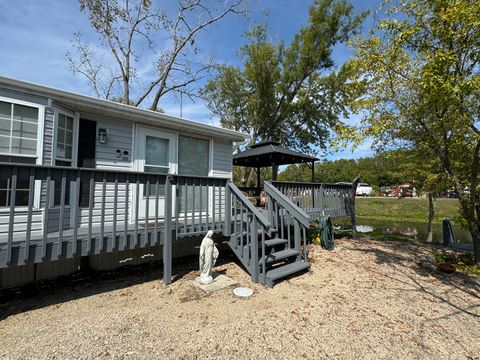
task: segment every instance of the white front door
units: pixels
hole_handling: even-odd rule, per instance
[[[137,134],[137,171],[162,174],[172,174],[176,173],[176,157],[175,144],[176,138],[175,134],[148,128],[143,128],[139,127]],[[147,201],[148,203],[148,219],[154,219],[155,215],[155,195],[156,189],[154,184],[151,184],[148,199],[146,186],[140,184],[139,191],[135,196],[139,196],[139,219],[145,219],[146,215]],[[158,216],[164,217],[164,195],[165,187],[163,182],[159,187]]]

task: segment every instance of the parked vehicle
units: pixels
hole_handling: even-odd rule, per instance
[[[392,193],[392,189],[389,187],[381,187],[380,190],[380,196],[387,197],[393,196],[390,194]]]
[[[357,188],[356,191],[356,195],[359,196],[370,196],[373,190],[371,186],[370,186],[366,183],[360,183]]]

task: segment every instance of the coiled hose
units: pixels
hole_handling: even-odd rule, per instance
[[[324,248],[328,250],[333,250],[334,248],[334,234],[333,225],[329,216],[327,217],[322,217],[319,222],[319,227],[318,229],[320,233],[321,245]]]

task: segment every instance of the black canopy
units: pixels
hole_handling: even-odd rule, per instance
[[[273,164],[279,165],[283,165],[299,163],[312,163],[318,160],[317,158],[294,151],[283,147],[277,142],[270,141],[253,145],[248,149],[242,152],[233,155],[233,165],[240,166],[260,168],[263,167],[269,167]]]

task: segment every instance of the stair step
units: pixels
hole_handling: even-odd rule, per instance
[[[266,247],[270,247],[280,245],[289,243],[288,242],[288,240],[279,238],[272,238],[274,239],[265,240],[265,245]],[[261,247],[261,242],[259,242],[259,246]]]
[[[246,231],[242,231],[244,232],[239,231],[236,233],[234,233],[232,234],[238,238],[240,238],[245,236],[249,233]],[[272,228],[271,230],[270,228],[271,234],[270,236],[273,236],[278,232],[276,228]],[[261,235],[262,233],[262,229],[258,229],[257,232],[258,235]]]
[[[272,253],[273,254],[266,255],[266,262],[267,264],[283,259],[299,255],[300,253],[299,251],[291,249],[288,249],[284,250]],[[259,262],[260,266],[263,262],[263,257],[261,258]]]
[[[266,275],[267,281],[267,285],[272,286],[274,281],[279,279],[304,270],[308,269],[312,265],[308,262],[302,261],[299,261],[292,263],[277,267],[277,268],[267,271]]]

